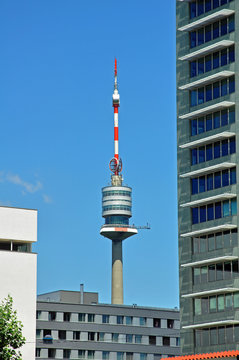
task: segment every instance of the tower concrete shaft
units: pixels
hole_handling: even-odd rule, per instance
[[[112,280],[111,299],[111,303],[114,304],[123,304],[123,269],[122,248],[122,241],[114,241],[113,239],[112,244]]]

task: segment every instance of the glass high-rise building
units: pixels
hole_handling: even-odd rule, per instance
[[[178,159],[178,208],[180,287],[181,331],[182,355],[239,349],[239,275],[238,258],[239,254],[238,235],[239,218],[238,213],[239,151],[238,146],[239,124],[239,0],[177,0],[177,137]]]

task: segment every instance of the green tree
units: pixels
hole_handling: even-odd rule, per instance
[[[22,332],[23,325],[17,318],[17,312],[13,310],[13,300],[9,294],[8,297],[3,300],[0,306],[0,360],[22,360],[22,356],[20,351],[16,350],[22,346],[25,342],[27,340],[23,337]]]

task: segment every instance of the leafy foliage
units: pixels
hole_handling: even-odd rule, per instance
[[[9,294],[8,297],[1,302],[0,309],[0,360],[22,360],[22,356],[19,350],[15,350],[22,346],[25,342],[27,340],[23,337],[22,332],[23,325],[17,318],[17,312],[13,310],[13,300]]]

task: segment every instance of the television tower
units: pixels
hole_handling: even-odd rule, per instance
[[[111,304],[123,304],[123,271],[122,248],[122,241],[129,237],[138,233],[137,228],[129,225],[129,219],[132,215],[132,191],[131,187],[124,186],[121,172],[122,170],[122,161],[119,157],[118,136],[118,111],[120,104],[120,97],[118,92],[117,73],[117,61],[115,58],[114,85],[113,101],[114,115],[114,155],[109,164],[110,169],[112,173],[111,178],[111,186],[107,186],[102,189],[102,217],[105,218],[105,224],[101,227],[100,234],[112,240],[112,277],[111,300]]]

